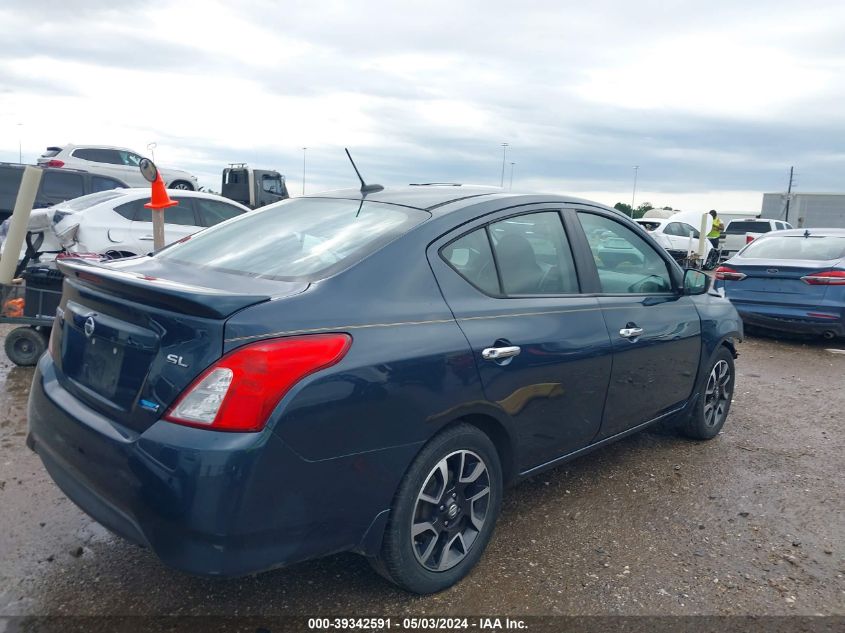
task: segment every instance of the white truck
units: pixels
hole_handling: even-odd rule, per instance
[[[793,228],[790,223],[779,220],[755,218],[734,219],[728,222],[721,236],[720,247],[722,252],[721,259],[727,259],[735,254],[748,243],[760,235],[768,232]]]

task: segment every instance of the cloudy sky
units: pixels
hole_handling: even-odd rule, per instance
[[[639,165],[638,200],[688,209],[758,210],[762,192],[784,190],[789,166],[795,165],[798,191],[845,191],[845,3],[802,1],[647,1],[397,1],[143,0],[4,0],[0,5],[0,160],[17,161],[19,140],[25,162],[32,162],[49,145],[101,143],[144,149],[153,141],[158,164],[192,170],[205,185],[219,190],[220,169],[231,161],[280,170],[296,194],[302,188],[302,147],[307,146],[307,192],[356,184],[341,148],[349,145],[366,178],[386,185],[440,181],[500,185],[503,141],[509,143],[504,182],[508,188],[513,161],[513,189],[576,193],[608,204],[632,200],[633,165]]]

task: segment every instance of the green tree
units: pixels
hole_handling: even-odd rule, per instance
[[[621,202],[617,202],[614,206],[615,209],[626,215],[630,217],[632,216],[632,210],[631,205]]]

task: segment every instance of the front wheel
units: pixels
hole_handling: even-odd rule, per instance
[[[684,434],[691,438],[705,440],[714,438],[721,430],[728,416],[734,391],[735,378],[733,353],[725,347],[721,346],[710,366],[706,378],[698,395],[697,403],[684,429]]]
[[[15,329],[8,333],[5,340],[5,351],[9,359],[18,366],[33,366],[47,349],[48,343],[47,334],[33,327],[23,326]]]
[[[411,592],[426,594],[443,590],[465,577],[480,558],[490,539],[501,507],[502,491],[502,474],[500,461],[495,447],[487,435],[471,425],[460,424],[437,435],[426,445],[414,461],[401,483],[395,499],[380,555],[372,562],[375,569],[389,580]]]
[[[187,190],[191,191],[195,189],[192,184],[187,181],[179,180],[171,183],[168,188],[176,190]]]

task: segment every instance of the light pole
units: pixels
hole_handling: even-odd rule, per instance
[[[514,169],[515,162],[510,162],[510,167],[511,165],[510,172],[510,178],[509,191],[512,190],[513,179]]]
[[[302,185],[302,194],[304,197],[305,191],[306,166],[306,155],[307,147],[302,147],[303,155],[303,162]]]
[[[501,144],[503,150],[503,154],[501,174],[500,187],[503,188],[505,168],[506,158],[506,154],[509,144],[505,142]]]
[[[631,212],[631,217],[633,218],[635,199],[637,184],[637,179],[639,166],[635,165],[633,168],[634,172],[633,191],[632,195]]]
[[[22,128],[23,124],[21,123],[17,123],[18,130],[19,150],[19,163],[22,163]]]

